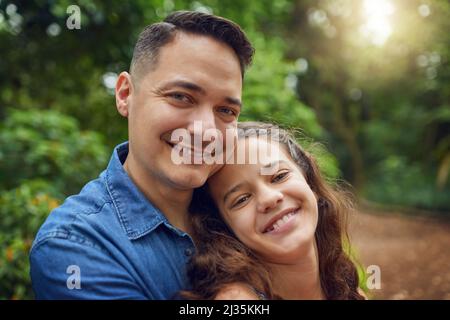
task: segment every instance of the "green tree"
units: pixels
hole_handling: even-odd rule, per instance
[[[36,232],[51,210],[57,207],[60,203],[58,193],[52,185],[42,180],[32,180],[24,183],[18,187],[6,192],[0,193],[0,299],[31,299],[33,296],[29,275],[29,263],[28,254]]]
[[[332,152],[338,157],[345,178],[353,183],[361,195],[377,202],[439,210],[448,210],[450,206],[448,197],[450,164],[449,82],[450,3],[440,0],[423,2],[418,0],[360,1],[353,0],[323,1],[296,1],[285,27],[284,37],[288,40],[287,56],[305,67],[298,75],[298,94],[302,101],[313,108],[321,125],[326,129]],[[372,33],[367,33],[367,25],[373,18],[374,12],[378,12],[377,20],[372,22]],[[385,6],[387,23],[379,15]],[[386,37],[386,31],[393,31]]]
[[[105,166],[107,162],[109,153],[100,134],[90,131],[83,131],[79,129],[78,121],[55,111],[25,110],[16,110],[10,109],[5,121],[0,127],[0,172],[1,188],[10,189],[18,186],[22,183],[35,178],[44,179],[52,184],[63,195],[78,193],[81,187],[88,181],[96,177]]]

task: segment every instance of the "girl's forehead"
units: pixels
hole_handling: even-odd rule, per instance
[[[279,161],[283,160],[286,161],[290,159],[283,145],[275,139],[271,139],[270,136],[254,136],[243,139],[239,139],[236,146],[233,164],[256,165],[260,165],[265,166],[275,161]]]
[[[259,176],[272,175],[281,166],[296,167],[284,146],[280,143],[260,138],[251,137],[246,139],[239,139],[235,151],[232,161],[228,161],[222,168],[208,180],[211,185],[217,184],[223,186],[238,180],[242,180],[255,179]]]

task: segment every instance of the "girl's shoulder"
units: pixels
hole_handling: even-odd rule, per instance
[[[240,282],[235,283],[227,284],[219,291],[214,300],[262,300],[266,299],[264,295],[256,290],[248,284]]]

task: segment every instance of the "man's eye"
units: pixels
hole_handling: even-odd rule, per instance
[[[236,112],[233,109],[225,107],[221,107],[220,109],[219,107],[219,112],[223,113],[227,115],[234,116],[236,116]]]
[[[244,195],[246,196],[243,196],[237,199],[237,200],[232,206],[233,208],[245,202],[249,199],[250,196],[248,195]]]
[[[173,98],[173,99],[185,102],[190,102],[190,100],[185,94],[179,93],[173,93],[169,94],[169,97]]]
[[[289,172],[288,171],[284,171],[284,172],[279,173],[273,177],[272,182],[277,182],[282,180],[287,176]]]

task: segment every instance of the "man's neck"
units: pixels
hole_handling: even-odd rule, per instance
[[[191,227],[190,225],[188,213],[188,208],[192,198],[193,190],[181,190],[172,185],[144,169],[135,161],[134,157],[129,154],[123,166],[125,170],[131,179],[150,202],[163,213],[170,223],[177,228],[185,232],[189,233]]]
[[[326,299],[321,286],[317,248],[315,242],[315,240],[306,251],[306,254],[302,256],[301,260],[295,263],[289,264],[269,264],[273,275],[274,290],[277,295],[284,299],[299,300],[319,300]]]

